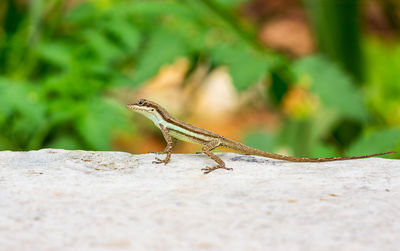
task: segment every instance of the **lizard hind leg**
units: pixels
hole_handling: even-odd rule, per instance
[[[211,151],[216,148],[220,145],[220,142],[216,140],[212,140],[214,141],[211,141],[202,148],[202,152],[208,156],[218,164],[218,165],[212,167],[206,166],[206,167],[201,169],[205,175],[215,170],[219,169],[234,170],[231,168],[227,168],[225,165],[224,161],[214,154]]]

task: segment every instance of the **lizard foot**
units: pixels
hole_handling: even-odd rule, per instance
[[[156,160],[151,163],[157,164],[161,164],[162,163],[167,164],[169,162],[169,158],[164,159],[156,158],[154,159]]]
[[[232,168],[228,168],[223,166],[221,166],[207,167],[209,166],[206,167],[201,169],[201,171],[204,171],[203,174],[207,174],[213,171],[218,169],[233,170]]]

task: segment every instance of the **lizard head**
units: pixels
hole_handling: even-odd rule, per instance
[[[157,103],[144,99],[139,99],[136,103],[128,104],[126,105],[128,109],[130,109],[136,112],[140,113],[144,115],[155,123],[158,124],[161,120],[162,122],[163,112],[164,110]]]
[[[152,114],[159,112],[157,111],[159,106],[159,105],[151,101],[144,99],[140,99],[135,103],[131,104],[127,104],[127,108],[128,108],[136,112],[143,113],[154,113]]]

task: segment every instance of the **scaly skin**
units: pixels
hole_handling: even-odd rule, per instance
[[[218,169],[232,170],[232,168],[226,168],[224,161],[210,151],[221,146],[236,150],[243,153],[261,156],[270,158],[295,162],[322,162],[342,160],[360,159],[365,158],[383,155],[396,152],[389,152],[366,155],[361,156],[345,157],[319,158],[308,158],[294,157],[262,151],[232,140],[212,132],[192,125],[179,120],[173,117],[163,108],[154,102],[140,98],[136,103],[126,105],[128,108],[134,111],[142,114],[154,122],[154,123],[161,131],[167,143],[167,145],[164,151],[167,155],[164,160],[157,158],[153,163],[159,164],[162,163],[167,164],[170,160],[172,152],[172,141],[171,136],[180,140],[202,145],[202,152],[215,161],[218,165],[201,169],[206,174]]]

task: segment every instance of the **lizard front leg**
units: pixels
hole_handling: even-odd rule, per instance
[[[172,150],[173,142],[172,144],[172,139],[167,128],[160,124],[160,128],[165,140],[167,144],[167,145],[164,150],[164,154],[165,152],[167,155],[165,159],[155,158],[156,160],[152,163],[158,164],[162,163],[166,164],[170,161]]]
[[[207,144],[203,146],[202,151],[203,153],[207,155],[213,160],[219,164],[216,166],[211,167],[205,166],[207,167],[200,169],[205,172],[203,173],[206,174],[207,174],[217,169],[221,169],[220,168],[228,170],[234,170],[231,168],[227,168],[225,165],[224,161],[214,154],[211,151],[220,145],[220,142],[217,140],[212,140]]]

